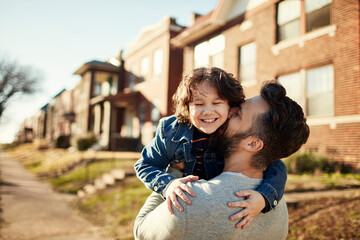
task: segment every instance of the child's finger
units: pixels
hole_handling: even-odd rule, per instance
[[[243,218],[249,214],[247,210],[245,210],[247,209],[243,210],[231,216],[230,215],[230,219],[231,221],[235,220],[238,220]]]
[[[191,195],[193,197],[195,197],[195,193],[192,188],[185,184],[181,185],[180,188],[184,191],[185,191]]]
[[[183,201],[189,205],[191,204],[191,201],[181,189],[176,189],[175,192]]]
[[[238,197],[249,197],[252,193],[252,191],[250,190],[241,190],[243,191],[239,191],[234,194]]]
[[[244,217],[240,222],[235,225],[235,228],[240,228],[245,229],[251,222],[253,218],[253,216],[252,218],[249,214],[248,216]]]
[[[179,211],[183,211],[183,209],[179,202],[178,203],[177,196],[174,194],[171,195],[171,200],[173,204]]]
[[[246,208],[250,205],[249,204],[247,200],[243,200],[243,201],[234,202],[230,202],[226,205],[228,205],[228,207],[239,208]]]
[[[167,206],[170,213],[171,214],[173,214],[172,205],[171,199],[169,198],[166,199],[167,203]]]
[[[188,176],[183,178],[184,181],[185,179],[185,183],[188,182],[195,181],[199,179],[199,177],[197,176],[190,175]]]

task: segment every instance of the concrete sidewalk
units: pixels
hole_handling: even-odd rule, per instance
[[[1,202],[1,220],[0,239],[3,240],[97,240],[111,240],[103,234],[100,228],[96,227],[76,214],[74,210],[69,207],[63,196],[53,191],[50,186],[39,181],[19,163],[5,152],[0,150],[0,176],[1,182],[0,186]]]

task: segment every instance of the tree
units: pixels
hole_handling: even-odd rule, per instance
[[[10,102],[20,96],[24,94],[31,94],[35,92],[38,88],[38,84],[40,80],[39,74],[31,67],[21,66],[15,62],[12,62],[2,57],[0,60],[0,120],[4,111]]]

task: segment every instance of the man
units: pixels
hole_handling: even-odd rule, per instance
[[[306,141],[309,135],[309,130],[301,107],[286,96],[286,90],[279,84],[270,82],[263,86],[260,95],[245,101],[241,106],[239,110],[235,112],[230,120],[223,136],[217,138],[214,145],[224,158],[224,170],[222,174],[208,181],[201,180],[187,183],[194,191],[196,195],[192,200],[192,205],[183,204],[184,208],[183,212],[175,211],[173,215],[169,213],[166,205],[160,197],[153,193],[148,199],[135,221],[134,232],[136,238],[142,240],[153,239],[286,239],[288,231],[288,215],[285,201],[281,200],[276,209],[264,214],[257,215],[246,229],[240,230],[235,228],[229,218],[234,213],[234,209],[227,206],[229,202],[238,200],[234,193],[240,189],[254,189],[261,183],[264,169],[272,162],[296,152]],[[234,199],[229,199],[230,195]]]

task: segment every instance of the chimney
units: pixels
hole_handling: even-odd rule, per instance
[[[202,15],[194,12],[193,11],[190,15],[189,20],[189,26],[195,25],[194,24],[195,22],[198,17]]]

